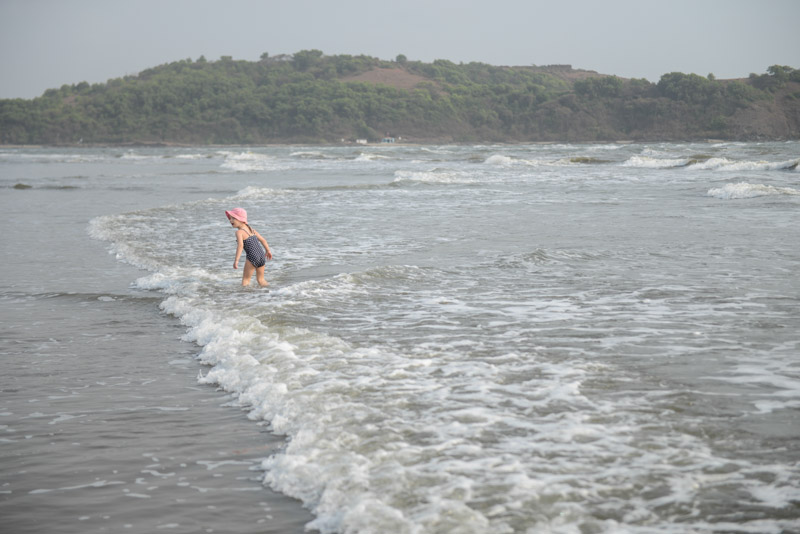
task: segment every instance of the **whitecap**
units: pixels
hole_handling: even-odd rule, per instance
[[[602,144],[600,145],[593,145],[586,148],[590,151],[613,150],[615,151],[621,149],[627,145],[620,144]]]
[[[392,159],[388,156],[379,154],[369,153],[362,153],[354,159],[355,161],[368,162],[372,161],[387,160]]]
[[[475,183],[476,179],[469,177],[465,172],[451,171],[401,171],[395,171],[395,178],[391,183],[412,182],[446,184],[466,184]]]
[[[712,158],[704,162],[697,163],[693,168],[726,171],[763,171],[786,170],[797,170],[800,159],[789,160],[778,162],[756,161],[733,161],[726,158]]]
[[[127,152],[118,157],[124,160],[132,160],[136,161],[141,160],[151,159],[151,157],[145,155],[139,154],[132,150]]]
[[[741,182],[734,184],[727,184],[720,188],[713,188],[708,191],[708,196],[726,200],[735,199],[742,199],[753,198],[762,196],[783,195],[795,196],[800,194],[800,190],[786,187],[778,187],[761,184],[752,184]]]
[[[281,193],[281,191],[273,189],[254,186],[249,186],[237,192],[233,199],[240,200],[244,199],[251,200],[257,200],[265,198],[269,198]]]
[[[174,157],[177,159],[193,160],[204,159],[209,159],[213,157],[211,154],[201,154],[198,153],[194,154],[179,154]]]
[[[677,159],[669,158],[657,158],[646,156],[633,156],[623,163],[622,166],[627,167],[647,168],[656,169],[682,167],[692,164],[693,160],[689,158],[681,158]]]
[[[251,172],[275,169],[276,159],[264,154],[249,152],[243,152],[238,154],[230,153],[225,153],[225,160],[220,167],[238,172]]]
[[[484,162],[485,164],[503,167],[518,166],[516,165],[527,166],[556,165],[565,165],[561,160],[545,160],[520,158],[499,154],[495,154],[488,157]]]
[[[486,164],[495,165],[505,166],[512,165],[514,162],[513,158],[503,155],[496,154],[487,158],[485,161]]]

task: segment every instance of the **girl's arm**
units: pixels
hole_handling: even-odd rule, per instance
[[[256,235],[258,240],[259,240],[263,247],[264,247],[267,259],[271,260],[273,256],[272,255],[270,248],[266,240],[257,232],[255,232]]]
[[[243,236],[244,232],[242,230],[238,230],[236,233],[237,242],[237,246],[233,268],[238,270],[238,264],[241,254],[243,250]]]

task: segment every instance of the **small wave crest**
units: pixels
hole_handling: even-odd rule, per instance
[[[742,182],[734,184],[727,184],[720,188],[713,188],[708,191],[708,196],[726,200],[737,199],[744,199],[764,196],[785,195],[795,196],[800,195],[800,190],[786,187],[778,187],[761,184],[752,184]]]
[[[633,156],[621,164],[625,167],[648,168],[653,169],[665,169],[670,168],[685,167],[692,164],[695,160],[688,158],[681,158],[677,159],[669,158],[659,158],[648,156]]]
[[[238,192],[231,198],[237,200],[257,200],[272,197],[282,192],[274,189],[252,186],[248,186]]]
[[[391,159],[391,157],[378,154],[366,153],[362,153],[354,159],[357,161],[370,161],[387,160]]]
[[[514,159],[508,156],[496,154],[489,157],[485,160],[485,163],[490,165],[507,166],[513,165],[515,161]]]
[[[220,167],[238,172],[254,172],[275,169],[276,159],[264,154],[249,152],[236,153],[225,153],[225,160]]]
[[[764,171],[787,170],[796,170],[800,159],[791,160],[779,162],[753,161],[733,161],[726,158],[711,158],[705,161],[697,163],[693,168],[702,169],[728,171]]]
[[[433,184],[468,184],[475,183],[476,179],[463,172],[434,170],[432,171],[395,171],[395,179],[391,182],[395,184],[406,182],[413,182]]]
[[[606,164],[610,161],[589,156],[572,156],[549,160],[518,158],[499,154],[495,154],[485,159],[484,164],[502,167],[523,166],[535,167],[538,166],[548,166],[550,167],[576,165]]]
[[[495,154],[490,156],[484,160],[484,164],[503,167],[517,166],[519,165],[526,166],[535,166],[551,164],[554,163],[540,160],[519,158],[500,154]]]
[[[787,170],[797,170],[800,159],[796,159],[778,162],[756,161],[737,161],[722,157],[710,157],[706,155],[700,155],[683,158],[661,158],[649,156],[632,156],[621,165],[627,167],[658,169],[667,169],[685,167],[700,170],[729,171],[764,171]]]
[[[192,160],[211,159],[216,156],[213,154],[189,153],[191,154],[179,154],[175,156],[174,155],[175,159],[184,160]]]
[[[159,156],[155,157],[138,153],[133,150],[130,150],[118,156],[121,160],[140,161],[154,159],[163,159],[163,156]]]

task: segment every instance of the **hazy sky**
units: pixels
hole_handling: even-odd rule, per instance
[[[800,0],[423,0],[41,0],[0,0],[0,98],[40,96],[46,89],[81,82],[103,82],[161,64],[203,55],[213,61],[224,55],[237,59],[256,60],[263,54],[289,54],[306,49],[320,49],[326,54],[363,54],[389,60],[402,53],[412,60],[447,59],[456,62],[478,61],[498,65],[534,65],[565,64],[609,74],[657,81],[663,73],[676,71],[727,78],[744,77],[776,64],[800,67]]]

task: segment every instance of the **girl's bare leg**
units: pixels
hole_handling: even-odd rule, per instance
[[[256,269],[252,263],[248,259],[245,263],[243,270],[243,276],[241,285],[245,287],[250,285],[251,279]]]
[[[265,280],[264,276],[265,270],[265,266],[262,266],[256,269],[256,271],[257,283],[258,281],[259,286],[264,287],[268,286],[270,284]]]

